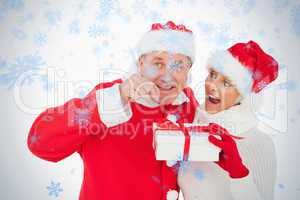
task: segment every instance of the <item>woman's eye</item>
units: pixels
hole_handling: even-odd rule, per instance
[[[216,74],[214,72],[210,72],[210,77],[214,79],[216,78]]]

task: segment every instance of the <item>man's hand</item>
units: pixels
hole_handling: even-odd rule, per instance
[[[159,99],[160,93],[158,87],[152,82],[146,79],[146,78],[139,74],[133,74],[130,78],[124,81],[120,86],[120,93],[124,104],[125,104],[129,101],[138,102],[142,102],[150,105],[154,102],[159,105]]]

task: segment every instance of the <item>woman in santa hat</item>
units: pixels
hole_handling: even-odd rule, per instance
[[[208,75],[205,82],[205,104],[198,107],[197,113],[194,122],[199,123],[203,123],[214,122],[226,128],[231,134],[244,138],[240,140],[235,140],[231,137],[225,135],[221,135],[221,140],[213,136],[208,137],[210,142],[222,149],[219,162],[190,162],[188,166],[184,170],[180,170],[178,178],[178,183],[183,193],[185,200],[240,200],[255,199],[272,200],[273,196],[276,174],[276,156],[273,142],[271,138],[257,128],[258,121],[253,113],[250,98],[253,93],[260,93],[262,89],[276,79],[278,74],[278,64],[272,57],[264,52],[257,43],[250,41],[247,43],[239,43],[234,45],[226,51],[220,51],[215,53],[208,61]]]

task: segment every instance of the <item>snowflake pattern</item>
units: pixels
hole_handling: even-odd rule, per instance
[[[276,12],[277,10],[277,12],[282,10],[286,8],[286,7],[290,5],[290,0],[272,0],[272,7],[273,7]]]
[[[33,20],[34,19],[34,15],[31,13],[29,13],[23,16],[18,17],[18,25],[23,25]]]
[[[285,83],[280,84],[276,87],[278,87],[278,89],[283,90],[293,91],[294,90],[297,88],[297,83],[294,81],[290,80]]]
[[[224,6],[230,10],[230,14],[234,16],[240,16],[242,14],[247,14],[251,12],[255,6],[256,4],[256,0],[239,0],[235,1],[229,0],[224,0]]]
[[[56,183],[52,181],[51,180],[51,184],[45,188],[48,190],[48,195],[51,196],[58,197],[61,192],[63,192],[63,188],[62,190],[61,185],[58,181],[58,183]]]
[[[11,11],[18,11],[24,8],[25,2],[24,4],[24,0],[1,0],[0,3],[0,19],[2,19]]]
[[[7,88],[12,88],[15,84],[20,76],[31,70],[36,71],[41,71],[45,65],[46,64],[42,57],[35,53],[36,54],[31,54],[23,56],[17,57],[14,61],[10,63],[6,62],[1,67],[2,69],[0,73],[0,84],[9,87]],[[47,81],[47,74],[43,73],[38,73],[40,74],[36,74],[33,76],[29,76],[20,84],[32,83],[35,77],[36,78],[43,82]]]
[[[103,26],[98,24],[93,24],[95,25],[91,25],[89,28],[89,31],[88,32],[90,37],[93,38],[98,38],[98,37],[107,35],[109,31],[108,30],[107,28]]]
[[[17,28],[18,29],[13,29],[11,32],[14,37],[19,40],[23,40],[27,38],[27,34],[22,30]]]
[[[34,144],[38,141],[39,137],[39,136],[35,134],[31,136],[29,140],[29,144],[30,146]]]
[[[43,70],[47,66],[46,61],[52,62],[52,58],[56,61],[55,52],[47,55],[49,42],[47,36],[52,38],[51,28],[54,28],[61,24],[67,24],[54,31],[60,41],[60,39],[76,43],[78,38],[89,39],[84,37],[88,36],[93,40],[88,42],[95,42],[89,46],[92,47],[98,45],[95,49],[89,48],[90,53],[94,53],[99,58],[104,58],[106,52],[114,48],[109,38],[106,42],[107,46],[102,45],[102,37],[112,34],[114,30],[110,31],[109,26],[116,26],[109,21],[110,18],[121,20],[125,25],[129,23],[136,23],[136,28],[155,22],[159,22],[163,23],[169,16],[168,11],[175,6],[184,9],[190,1],[178,0],[173,1],[167,0],[163,0],[159,1],[160,8],[153,8],[144,3],[140,5],[128,4],[129,10],[120,6],[117,0],[99,0],[96,5],[89,7],[90,3],[84,3],[84,0],[76,1],[70,3],[77,6],[68,8],[68,15],[72,18],[64,17],[64,10],[60,8],[61,4],[55,5],[55,1],[43,0],[39,12],[28,9],[32,7],[30,4],[35,1],[15,0],[0,0],[0,19],[1,25],[5,24],[7,29],[7,38],[3,38],[3,41],[12,41],[12,47],[22,47],[17,50],[12,52],[16,54],[5,55],[11,53],[3,47],[0,58],[0,85],[10,88],[14,85],[18,77],[30,70]],[[192,28],[201,42],[195,45],[201,50],[207,51],[227,48],[235,42],[244,41],[248,39],[246,35],[242,37],[237,32],[240,28],[244,28],[245,23],[240,27],[235,25],[244,22],[239,22],[240,18],[233,18],[228,15],[250,17],[250,14],[256,14],[254,9],[256,2],[260,5],[260,1],[250,0],[236,0],[214,1],[210,0],[210,6],[225,12],[227,19],[220,19],[220,21],[207,17],[204,8],[201,20]],[[275,14],[280,18],[280,22],[287,26],[280,26],[279,21],[259,24],[252,23],[244,31],[249,31],[249,35],[268,45],[274,38],[282,41],[287,36],[294,34],[299,40],[300,32],[300,6],[296,1],[288,0],[271,0],[268,7],[266,5],[264,12]],[[298,87],[298,80],[291,80],[285,83],[274,85],[282,90],[295,91]],[[53,182],[47,188],[50,196],[58,196],[62,191],[59,184],[58,189],[54,189],[58,184]],[[77,123],[84,122],[86,118],[90,119],[84,111],[77,113]],[[200,169],[193,172],[197,180],[202,180],[206,175]],[[93,21],[89,21],[90,25],[85,23],[83,10],[88,15],[94,16]],[[44,83],[48,81],[47,76],[41,73],[35,76]],[[77,92],[80,97],[83,97],[87,92],[84,88],[80,88]],[[30,144],[35,144],[39,139],[35,134],[29,140]],[[185,172],[188,168],[189,164],[181,161],[182,169]],[[44,123],[53,121],[50,115],[42,119]],[[190,18],[185,21],[194,25],[197,19]],[[141,26],[137,20],[142,15],[145,22]],[[294,123],[298,122],[296,117],[294,118],[288,118],[290,123]],[[33,81],[33,77],[29,77],[23,84],[29,83]],[[284,189],[286,186],[282,184],[278,184],[276,189]],[[73,49],[74,54],[69,57],[77,55],[76,51],[80,52],[82,49]],[[56,65],[64,66],[66,64],[59,60]],[[210,49],[202,49],[202,41],[205,48],[206,44]],[[69,12],[73,7],[77,10],[71,14]],[[153,177],[153,181],[160,182],[159,178]],[[22,48],[26,46],[26,48],[32,48],[25,52]],[[36,50],[42,51],[40,53],[30,54]],[[218,24],[229,22],[238,23],[236,24]],[[176,42],[176,39],[170,37],[171,42]],[[288,60],[290,56],[286,56],[282,60]],[[55,8],[56,5],[57,10],[47,10],[50,8]],[[281,68],[287,68],[287,66],[280,65]],[[292,46],[298,42],[291,42]],[[67,55],[60,55],[67,59]],[[46,32],[39,33],[42,29]],[[31,28],[36,26],[38,30]],[[257,78],[261,76],[256,73]],[[39,19],[41,14],[43,19]],[[279,109],[284,109],[282,105]],[[285,62],[292,65],[289,61]],[[62,21],[69,19],[71,21]],[[276,49],[277,53],[281,51]],[[285,20],[286,16],[290,17]],[[50,190],[55,192],[50,193]]]
[[[207,34],[211,33],[214,29],[214,26],[213,25],[203,21],[198,21],[197,24],[198,29],[202,32]]]
[[[167,117],[167,119],[171,121],[172,122],[176,123],[176,122],[178,119],[178,115],[169,114]]]
[[[205,40],[209,43],[214,45],[218,49],[225,49],[233,43],[236,39],[231,32],[231,26],[228,24],[215,25],[205,22],[201,21],[197,21],[197,26],[200,32],[202,33],[201,36]]]
[[[89,123],[91,119],[91,115],[90,110],[89,110],[85,108],[77,108],[76,110],[75,108],[72,118],[72,122],[80,126],[85,126]]]
[[[69,27],[69,34],[79,34],[80,32],[80,26],[79,19],[75,19],[70,23],[68,29]]]
[[[136,13],[143,15],[145,14],[145,10],[147,10],[147,6],[145,1],[141,0],[135,0],[135,2],[134,2],[132,7],[135,14]]]
[[[25,4],[24,0],[2,0],[1,3],[1,4],[4,8],[16,10],[23,8]]]
[[[40,47],[43,46],[47,43],[47,38],[46,34],[41,33],[37,33],[34,37],[34,43],[38,46]]]
[[[45,16],[45,17],[47,20],[49,25],[51,26],[55,26],[59,24],[61,22],[62,18],[62,12],[58,10],[54,10],[56,11],[47,11],[44,16]]]
[[[195,169],[193,172],[194,177],[199,181],[202,181],[205,177],[205,176],[204,172],[200,169]]]
[[[115,4],[119,2],[111,0],[100,0],[100,5],[99,7],[96,16],[97,14],[96,20],[101,23],[105,20],[114,12],[115,8]]]
[[[291,20],[292,25],[292,29],[294,33],[298,36],[300,36],[300,6],[295,7],[292,11],[292,22]]]
[[[90,89],[91,88],[85,87],[81,87],[77,88],[75,93],[80,97],[78,98],[83,98],[88,92]]]

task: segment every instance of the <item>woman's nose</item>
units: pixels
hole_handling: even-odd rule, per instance
[[[210,81],[206,83],[207,85],[207,89],[208,87],[209,91],[214,92],[216,92],[218,87],[217,86],[217,82],[215,81]]]

